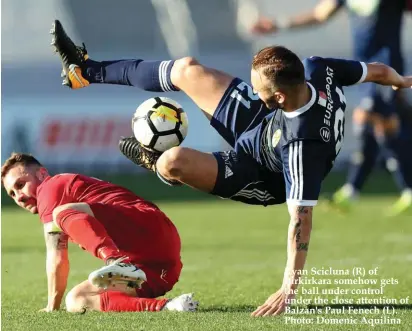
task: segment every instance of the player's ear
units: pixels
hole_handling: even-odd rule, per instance
[[[49,174],[46,168],[42,167],[40,167],[37,172],[37,176],[39,180],[43,181],[48,175],[49,177]]]
[[[286,96],[285,94],[279,91],[278,91],[274,93],[275,98],[278,104],[283,104],[285,102]]]

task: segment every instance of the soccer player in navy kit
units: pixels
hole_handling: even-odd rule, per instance
[[[229,152],[224,159],[220,155],[203,153],[187,148],[175,147],[163,153],[151,167],[169,182],[176,181],[209,192],[216,186],[223,186],[226,179],[219,170],[219,162],[227,162],[244,175],[236,179],[246,184],[261,180],[258,172],[264,168],[272,178],[272,184],[286,191],[290,220],[288,237],[287,260],[282,287],[252,313],[253,316],[277,315],[285,311],[298,285],[301,271],[305,265],[312,225],[312,210],[317,201],[322,181],[330,170],[343,142],[344,114],[346,103],[342,87],[363,82],[374,82],[399,88],[411,88],[412,77],[403,77],[390,67],[379,63],[367,64],[359,62],[315,57],[305,60],[303,64],[296,54],[281,46],[268,47],[256,54],[252,64],[251,79],[253,88],[246,83],[223,72],[201,65],[196,59],[188,57],[170,61],[121,60],[102,62],[90,60],[84,48],[77,48],[62,29],[60,23],[56,21],[52,30],[54,44],[61,58],[65,74],[64,83],[74,89],[84,87],[92,83],[129,85],[156,92],[179,90],[187,94],[211,120],[211,124],[234,148],[234,158]],[[144,155],[139,159],[156,159],[151,152],[137,146],[130,141],[126,143],[122,141],[122,145],[128,145],[127,150],[121,149],[132,159],[137,159],[137,154]],[[247,167],[236,168],[245,163]],[[247,164],[252,158],[256,162]]]
[[[406,148],[412,142],[411,125],[401,117],[396,104],[397,98],[404,101],[401,93],[382,88],[374,84],[365,84],[360,88],[361,96],[361,101],[354,111],[354,131],[360,142],[358,149],[352,156],[352,164],[349,170],[346,184],[334,194],[332,201],[340,207],[347,209],[362,189],[376,162],[381,149],[388,168],[392,173],[394,179],[401,192],[401,196],[389,213],[394,215],[404,211],[412,205],[412,164]],[[301,14],[289,19],[281,19],[275,21],[262,17],[254,24],[253,32],[264,34],[322,24],[330,19],[341,9],[347,8],[351,23],[351,31],[353,38],[354,58],[359,61],[370,62],[378,61],[389,65],[402,74],[404,70],[403,57],[401,51],[401,30],[403,15],[407,7],[407,0],[371,0],[367,1],[347,0],[322,0],[308,13]]]

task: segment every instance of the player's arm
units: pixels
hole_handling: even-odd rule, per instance
[[[68,246],[68,239],[67,235],[60,231],[60,232],[56,229],[52,229],[50,226],[52,222],[44,224],[44,232],[47,252],[46,259],[46,268],[48,287],[48,302],[47,307],[43,310],[50,311],[59,310],[61,302],[67,286],[67,282],[69,271]]]
[[[68,238],[53,221],[53,212],[56,207],[63,204],[74,202],[73,195],[70,191],[73,181],[78,176],[71,174],[63,174],[54,176],[41,186],[38,192],[37,199],[38,203],[38,212],[41,220],[44,225],[44,233],[47,253],[46,260],[46,268],[48,287],[48,306],[42,311],[50,311],[59,309],[62,298],[66,288],[69,270],[68,249]]]
[[[287,306],[290,305],[290,300],[294,298],[299,283],[300,275],[305,266],[309,247],[309,243],[312,229],[312,214],[313,208],[317,203],[322,181],[324,177],[328,164],[328,147],[325,143],[316,141],[295,141],[284,147],[282,151],[282,155],[288,207],[290,215],[290,220],[288,229],[287,246],[287,261],[284,273],[284,277],[281,288],[271,296],[265,303],[253,312],[252,316],[261,316],[278,315],[285,311]]]
[[[280,30],[302,28],[319,25],[324,23],[333,17],[335,13],[337,13],[342,6],[342,0],[322,0],[311,10],[307,12],[299,14],[289,18],[279,18],[274,21],[264,17],[261,17],[252,28],[252,32],[264,34],[277,32]]]
[[[404,88],[412,88],[412,76],[403,76],[399,74],[396,70],[389,66],[382,63],[375,62],[377,63],[367,63],[367,74],[363,82],[371,82],[383,85],[391,86],[395,89]]]
[[[290,216],[290,221],[288,230],[287,253],[287,262],[282,287],[286,292],[297,289],[299,280],[299,271],[303,270],[305,265],[308,251],[310,238],[312,227],[312,218],[313,206],[304,206],[289,204],[288,208]]]
[[[391,86],[395,89],[402,88],[410,88],[412,85],[412,76],[403,76],[396,72],[396,70],[389,66],[382,63],[366,63],[358,61],[333,58],[325,58],[314,56],[304,60],[306,70],[310,69],[311,66],[317,66],[320,64],[326,67],[327,74],[337,79],[342,86],[349,86],[362,83],[371,82],[383,85]]]

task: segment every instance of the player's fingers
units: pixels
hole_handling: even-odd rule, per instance
[[[260,306],[256,308],[251,314],[251,316],[255,316],[262,306]]]
[[[251,316],[257,316],[257,315],[261,310],[262,308],[263,310],[263,306],[259,306],[254,312],[252,312]]]
[[[284,304],[279,307],[278,308],[273,314],[274,316],[282,314],[286,309],[286,304]]]
[[[257,317],[257,316],[261,316],[267,311],[268,307],[265,305],[261,305],[263,306],[257,307],[259,308],[255,310],[252,314],[252,316]]]
[[[274,305],[276,306],[273,306],[268,310],[266,312],[263,316],[264,317],[270,316],[274,315],[274,314],[278,309],[279,311],[279,309],[278,305]]]
[[[264,315],[270,308],[270,306],[265,306],[257,312],[254,316],[256,317],[260,317]]]

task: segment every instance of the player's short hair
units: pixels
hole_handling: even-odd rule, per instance
[[[303,64],[297,55],[290,50],[282,46],[275,45],[264,48],[261,50],[254,56],[252,64],[252,69],[260,72],[273,84],[273,88],[293,88],[304,83],[305,81],[305,70]]]
[[[29,154],[19,153],[12,153],[10,157],[6,160],[2,166],[1,171],[1,181],[3,185],[3,182],[4,178],[10,170],[14,167],[18,165],[22,165],[25,167],[33,165],[36,165],[40,167],[44,166],[36,159],[36,158]]]

